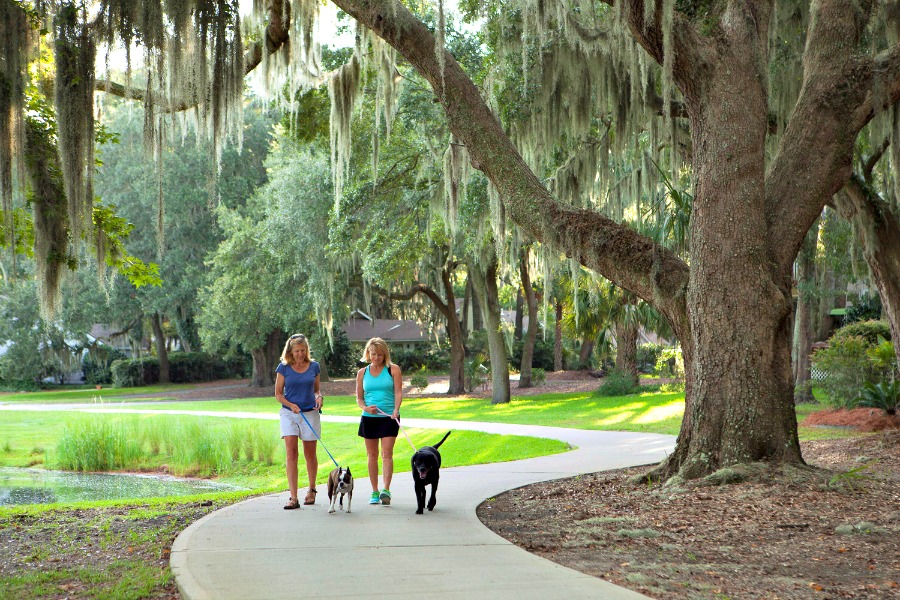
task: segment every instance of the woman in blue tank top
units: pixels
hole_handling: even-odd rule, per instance
[[[358,435],[364,438],[366,447],[368,474],[373,491],[369,503],[389,505],[391,500],[390,486],[393,472],[393,450],[399,430],[399,411],[402,401],[402,377],[400,367],[390,362],[390,351],[386,343],[378,337],[369,340],[365,348],[362,360],[370,365],[358,371],[356,382],[357,403],[363,412],[361,418]],[[378,465],[379,454],[381,456],[383,472],[382,477],[384,486],[379,492],[378,481],[379,470]]]

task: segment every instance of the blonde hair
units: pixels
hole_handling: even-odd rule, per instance
[[[293,360],[292,351],[294,346],[303,345],[307,347],[307,363],[312,361],[311,351],[307,337],[302,334],[293,334],[287,340],[280,358],[282,364],[293,366]]]
[[[385,366],[390,366],[391,362],[390,357],[390,351],[388,346],[382,338],[378,337],[373,337],[366,344],[362,358],[362,361],[367,362],[371,362],[371,351],[376,350],[385,355]]]

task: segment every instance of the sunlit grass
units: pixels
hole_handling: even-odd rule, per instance
[[[197,384],[168,384],[137,387],[119,388],[104,386],[100,389],[92,388],[83,388],[60,391],[45,391],[21,393],[0,394],[0,403],[103,403],[113,401],[120,402],[124,400],[133,401],[143,401],[154,400],[150,398],[126,398],[134,395],[189,390],[195,388]]]
[[[38,456],[0,450],[0,466],[32,466],[84,470],[166,471],[174,474],[213,477],[220,481],[260,491],[274,491],[284,487],[284,448],[277,420],[235,419],[220,417],[157,414],[143,415],[64,413],[64,420],[56,413],[35,413],[24,411],[3,412],[0,437],[13,448],[41,445],[47,449]],[[460,466],[520,459],[567,451],[568,446],[560,441],[469,431],[455,431],[441,449],[446,465]],[[323,482],[334,465],[326,452],[325,446],[340,464],[364,474],[366,464],[365,447],[357,434],[358,424],[323,423],[323,445],[319,444],[318,480]],[[445,431],[406,428],[415,447],[437,443]],[[396,472],[409,471],[412,448],[403,437],[395,448]],[[236,440],[243,440],[239,447],[232,446]]]

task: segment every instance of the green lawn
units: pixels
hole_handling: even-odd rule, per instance
[[[103,440],[122,440],[123,463],[107,470],[152,471],[164,468],[176,475],[211,476],[222,481],[258,490],[281,489],[284,477],[284,453],[277,420],[238,419],[208,416],[95,414],[72,412],[55,413],[20,411],[4,411],[0,426],[0,466],[64,468],[68,450],[59,443],[67,436],[83,445],[100,445],[93,439],[78,442],[77,437],[87,431],[105,426]],[[444,465],[459,466],[515,460],[567,451],[568,445],[555,440],[456,430],[442,449]],[[322,440],[337,461],[363,471],[366,463],[364,446],[357,435],[357,424],[325,423]],[[406,428],[416,447],[437,442],[445,431]],[[413,450],[402,435],[395,449],[396,471],[410,471],[409,459]],[[319,480],[323,479],[334,466],[321,444],[319,450]]]
[[[130,398],[131,396],[152,393],[160,393],[172,391],[189,390],[195,388],[197,384],[168,384],[137,387],[123,388],[103,387],[99,390],[80,386],[76,389],[32,392],[0,393],[0,403],[30,403],[34,404],[53,403],[103,403],[115,399],[116,402],[127,401],[147,401],[153,399],[143,398]]]

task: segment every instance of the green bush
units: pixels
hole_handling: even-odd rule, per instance
[[[425,371],[424,367],[422,367],[412,375],[410,382],[412,388],[423,390],[428,387],[428,380]]]
[[[330,348],[327,342],[323,342],[321,354],[321,361],[327,368],[330,377],[352,377],[356,372],[357,360],[361,353],[355,353],[347,336],[343,329],[335,327],[333,337],[333,343]]]
[[[836,335],[829,340],[829,347],[817,350],[811,358],[812,365],[824,374],[820,386],[825,396],[825,403],[838,408],[852,408],[856,406],[859,390],[867,383],[875,383],[878,379],[874,365],[869,359],[867,353],[871,346],[863,336],[840,336]]]
[[[180,352],[169,354],[170,378],[171,383],[188,383],[240,377],[245,376],[247,369],[247,363],[245,357],[223,357],[202,353],[187,353]]]
[[[623,396],[631,394],[639,390],[640,386],[634,382],[634,378],[631,374],[621,370],[614,369],[604,377],[598,391],[599,395],[608,397]]]
[[[159,364],[156,358],[149,358],[129,359],[121,359],[113,361],[110,367],[114,387],[134,387],[153,384],[158,382],[159,378]]]
[[[10,380],[8,381],[0,381],[0,391],[5,392],[33,392],[40,391],[40,387],[37,382],[30,380]]]
[[[446,372],[449,368],[449,350],[438,347],[430,347],[424,350],[419,349],[411,350],[399,349],[391,351],[391,361],[400,366],[402,371],[407,372],[411,372],[425,368],[424,369],[430,372]]]
[[[174,352],[169,354],[170,383],[189,383],[241,377],[246,375],[248,368],[247,360],[243,356],[231,357],[223,357],[202,353],[188,353]],[[141,358],[116,360],[111,364],[112,382],[117,387],[132,387],[159,383],[159,363],[157,358]]]
[[[554,347],[555,343],[553,338],[544,339],[540,335],[536,338],[535,342],[532,360],[532,367],[544,369],[546,371],[554,371]],[[511,356],[509,358],[511,368],[518,371],[521,367],[524,342],[520,340],[515,342]]]
[[[842,325],[847,325],[862,321],[867,321],[880,319],[882,315],[882,306],[879,294],[873,294],[863,293],[859,297],[847,310],[842,320]]]
[[[542,385],[546,380],[546,373],[545,369],[537,367],[533,367],[531,372],[532,380],[532,385],[537,386]]]
[[[655,372],[659,359],[666,347],[658,344],[649,343],[637,346],[636,359],[639,371],[643,373],[650,373]]]
[[[490,371],[487,365],[487,357],[480,353],[475,355],[464,363],[464,368],[465,388],[467,392],[471,392],[485,384],[490,376]]]
[[[849,337],[859,337],[863,338],[868,346],[873,346],[879,343],[879,338],[886,340],[891,340],[891,335],[889,326],[887,322],[883,320],[869,320],[856,322],[842,327],[835,331],[829,343],[836,339],[841,339]]]
[[[126,359],[126,355],[122,352],[114,348],[102,346],[85,355],[82,361],[82,368],[84,379],[84,383],[93,385],[100,384],[111,384],[113,380],[111,365],[115,360]]]
[[[865,383],[859,394],[859,405],[881,409],[888,415],[895,415],[900,404],[900,381],[884,382],[876,384],[869,382]]]
[[[662,349],[658,356],[654,369],[654,374],[664,377],[680,379],[684,379],[684,365],[682,352],[680,348],[669,348],[667,347]]]

